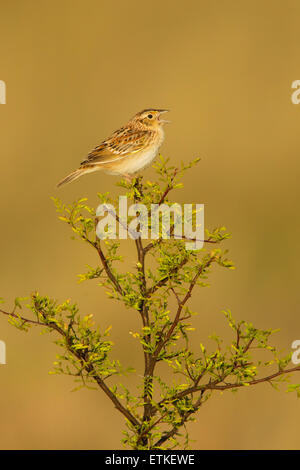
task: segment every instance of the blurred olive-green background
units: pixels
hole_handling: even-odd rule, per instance
[[[7,84],[7,105],[0,105],[1,163],[0,181],[1,253],[0,296],[5,297],[9,309],[15,296],[25,296],[35,290],[59,299],[71,298],[78,303],[83,313],[93,313],[103,329],[111,324],[116,356],[141,371],[140,345],[128,334],[140,327],[134,311],[122,309],[118,303],[107,299],[104,292],[94,282],[77,284],[76,274],[85,271],[85,264],[97,265],[97,259],[88,246],[71,240],[69,228],[58,221],[50,196],[60,196],[68,203],[81,196],[88,196],[92,205],[96,203],[96,192],[117,191],[116,178],[100,173],[89,175],[57,192],[55,183],[77,166],[87,152],[138,111],[147,107],[171,108],[170,123],[161,152],[175,164],[200,156],[202,160],[198,167],[187,175],[185,190],[178,193],[178,201],[205,203],[206,227],[225,225],[234,237],[226,244],[237,267],[235,271],[217,269],[213,274],[211,287],[197,292],[190,305],[201,313],[195,320],[194,342],[211,344],[207,338],[212,331],[230,338],[220,311],[230,307],[236,318],[251,321],[260,328],[281,328],[274,341],[280,348],[289,351],[293,340],[300,339],[299,296],[299,235],[300,107],[291,103],[292,82],[300,78],[299,42],[300,0],[221,1],[187,0],[183,2],[167,0],[138,1],[68,0],[0,0],[0,78]],[[72,394],[73,378],[48,375],[57,350],[48,336],[42,336],[34,328],[27,334],[14,330],[3,316],[0,320],[0,338],[7,344],[7,365],[0,366],[0,385],[1,449],[35,448],[106,449],[120,448],[121,431],[124,427],[123,419],[102,392],[83,390]],[[235,393],[216,394],[200,411],[197,423],[188,425],[195,449],[296,449],[300,447],[299,427],[300,403],[294,394],[278,393],[265,384]],[[134,260],[134,250],[126,246],[129,261]],[[148,179],[155,175],[150,167],[145,173]]]

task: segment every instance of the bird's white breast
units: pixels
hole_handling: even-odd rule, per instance
[[[156,156],[161,145],[164,139],[164,132],[162,128],[161,130],[160,135],[156,142],[151,146],[149,146],[145,149],[140,151],[135,154],[125,157],[114,163],[114,168],[109,168],[109,174],[132,174],[137,172],[145,168],[150,165],[153,160]]]

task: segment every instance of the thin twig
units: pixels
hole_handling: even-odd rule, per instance
[[[67,333],[55,323],[50,321],[48,324],[48,320],[49,320],[43,312],[37,309],[36,310],[41,316],[44,320],[45,323],[40,322],[29,319],[19,316],[15,314],[0,310],[1,313],[15,318],[20,319],[26,323],[42,326],[49,328],[57,332],[66,339],[66,346],[69,351],[76,357],[80,360],[84,368],[89,375],[92,376],[95,381],[98,385],[110,399],[114,404],[117,409],[124,415],[133,426],[137,427],[141,426],[140,425],[139,421],[132,415],[128,409],[124,407],[115,395],[105,383],[97,373],[95,369],[92,364],[86,363],[85,353],[83,353],[79,350],[75,350],[72,346],[72,343]]]

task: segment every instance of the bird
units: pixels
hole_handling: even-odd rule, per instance
[[[61,180],[57,185],[58,187],[71,182],[86,174],[100,170],[112,175],[116,175],[124,177],[128,182],[132,181],[133,175],[150,165],[158,153],[160,147],[164,140],[164,125],[170,121],[165,120],[160,117],[169,110],[163,109],[145,109],[133,116],[126,125],[117,130],[109,137],[91,151],[77,169]]]

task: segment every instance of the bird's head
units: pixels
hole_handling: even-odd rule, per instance
[[[167,123],[171,122],[163,119],[161,119],[161,115],[169,111],[170,110],[152,109],[145,109],[134,116],[131,121],[133,124],[137,125],[142,128],[147,129],[156,129],[162,126],[166,123]]]

